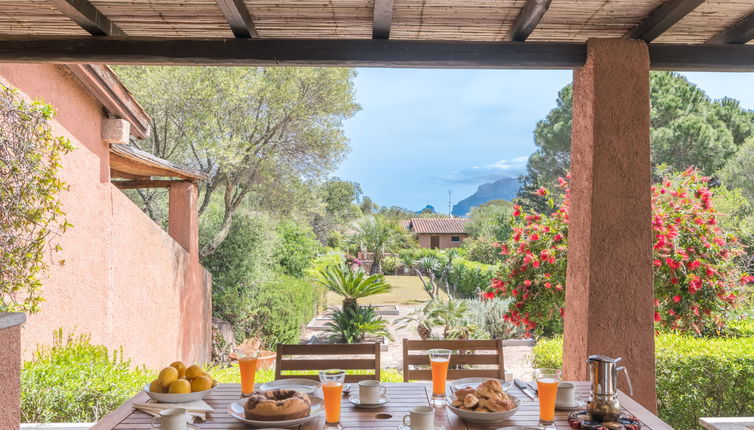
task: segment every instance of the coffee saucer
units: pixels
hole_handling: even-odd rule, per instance
[[[349,402],[355,406],[359,408],[370,409],[374,409],[382,407],[390,401],[389,397],[385,395],[380,395],[378,403],[372,404],[361,403],[358,395],[350,395],[349,398]]]
[[[556,410],[560,410],[569,411],[582,409],[586,408],[586,402],[584,401],[579,400],[575,403],[571,405],[566,405],[560,404],[556,402],[555,404],[555,408]]]
[[[187,423],[186,425],[186,429],[189,430],[199,430],[199,427],[194,424],[190,423]],[[157,427],[153,427],[153,429],[158,430],[160,430],[161,426],[159,424]]]
[[[402,424],[399,426],[399,430],[411,430],[411,427],[404,424]],[[445,427],[441,425],[438,424],[433,427],[433,430],[445,430]]]

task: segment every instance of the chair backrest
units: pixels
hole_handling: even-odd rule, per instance
[[[295,371],[304,371],[334,369],[351,370],[372,370],[372,374],[352,375],[347,375],[345,382],[350,383],[365,380],[379,380],[381,362],[379,341],[374,343],[354,344],[277,344],[275,379],[304,378],[308,379],[319,380],[318,374],[301,374]],[[288,371],[285,375],[281,373]]]
[[[426,350],[433,349],[447,349],[452,350],[447,379],[452,380],[469,377],[483,377],[501,379],[505,379],[505,375],[502,340],[498,339],[492,340],[413,340],[403,339],[403,379],[405,383],[410,380],[423,381],[432,379],[429,358]],[[474,365],[470,368],[463,368],[463,365]],[[412,368],[412,366],[423,366],[419,369]],[[419,352],[414,354],[410,352]]]

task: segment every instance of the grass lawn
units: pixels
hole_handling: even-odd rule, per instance
[[[386,305],[390,304],[397,305],[412,305],[425,303],[429,299],[429,295],[425,292],[421,282],[417,276],[385,276],[386,282],[393,286],[392,290],[387,293],[363,298],[358,300],[359,304],[366,305]],[[332,293],[328,293],[327,300],[329,306],[335,306],[342,304],[342,299],[338,296]],[[447,295],[442,291],[440,293],[441,298],[446,299]]]

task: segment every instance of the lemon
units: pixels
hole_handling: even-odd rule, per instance
[[[190,380],[196,378],[200,376],[202,376],[203,371],[200,367],[195,365],[192,365],[187,368],[185,372],[186,378]]]
[[[149,387],[149,391],[151,392],[158,393],[164,393],[165,391],[164,387],[162,386],[158,380],[153,380],[155,381],[152,381]]]
[[[206,372],[202,372],[201,376],[204,376],[210,379],[213,379],[211,375],[210,374]]]
[[[198,376],[191,381],[191,391],[194,392],[204,391],[208,390],[212,388],[212,379],[205,376]]]
[[[184,376],[185,376],[186,367],[184,363],[181,361],[176,361],[172,363],[171,362],[170,367],[174,367],[178,371],[179,375],[179,377]]]
[[[159,383],[164,387],[167,387],[179,377],[178,370],[173,367],[166,367],[160,371],[158,378]]]
[[[177,379],[170,384],[168,392],[175,394],[183,394],[191,392],[191,384],[186,380],[181,379]]]

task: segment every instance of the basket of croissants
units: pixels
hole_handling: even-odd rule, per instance
[[[501,421],[510,417],[516,413],[520,405],[519,399],[506,393],[498,380],[491,379],[479,384],[476,388],[466,387],[458,389],[448,395],[449,409],[457,415],[467,421],[484,423]]]

